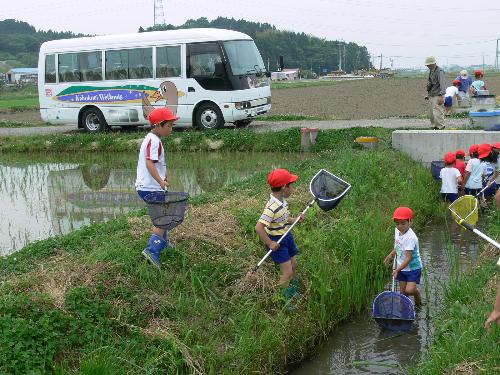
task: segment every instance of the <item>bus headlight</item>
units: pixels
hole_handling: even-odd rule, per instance
[[[251,107],[251,103],[249,101],[246,101],[242,102],[235,102],[235,108],[239,110],[246,109]]]

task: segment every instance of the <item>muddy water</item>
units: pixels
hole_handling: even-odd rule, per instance
[[[454,222],[448,222],[449,234],[444,222],[433,224],[418,233],[422,259],[427,274],[422,278],[420,288],[425,305],[418,310],[412,331],[408,335],[382,330],[373,319],[371,309],[336,328],[322,345],[320,350],[314,358],[301,364],[299,368],[290,371],[289,373],[295,375],[330,374],[405,374],[405,367],[416,363],[421,353],[425,351],[432,342],[435,327],[433,319],[441,304],[442,298],[442,288],[455,275],[476,257],[478,245],[477,238],[460,230]]]
[[[144,207],[144,203],[139,199],[134,187],[137,158],[136,153],[132,154],[48,156],[44,155],[16,156],[2,156],[0,163],[0,256],[9,254],[24,247],[27,243],[52,236],[68,233],[90,223],[105,221],[124,213]],[[276,160],[275,155],[260,153],[175,153],[167,156],[170,185],[172,191],[187,191],[193,196],[206,192],[211,192],[236,181],[250,177],[254,173],[280,167],[284,160],[292,163],[305,156],[292,154]]]

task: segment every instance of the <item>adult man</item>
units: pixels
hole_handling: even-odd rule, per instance
[[[425,63],[429,70],[429,74],[428,78],[427,87],[428,96],[425,98],[429,100],[429,111],[432,128],[441,130],[445,128],[444,121],[444,97],[446,90],[445,78],[443,70],[436,64],[436,59],[432,56],[426,58]]]
[[[468,100],[469,96],[469,88],[472,83],[472,79],[468,74],[467,69],[466,71],[465,69],[460,71],[460,75],[456,77],[456,80],[458,80],[462,83],[459,89],[459,94],[462,99],[467,98]]]

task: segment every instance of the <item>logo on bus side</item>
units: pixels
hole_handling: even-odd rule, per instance
[[[127,85],[123,86],[107,87],[107,88],[87,86],[73,86],[65,89],[52,98],[58,101],[74,103],[104,103],[111,104],[136,103],[140,103],[144,96],[151,96],[155,94],[158,89],[152,86],[140,85]]]

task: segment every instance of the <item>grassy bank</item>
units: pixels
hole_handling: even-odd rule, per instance
[[[436,328],[435,341],[418,366],[411,369],[410,373],[415,375],[448,374],[500,374],[500,327],[496,326],[490,334],[485,330],[484,323],[493,308],[497,287],[500,282],[500,271],[496,265],[500,252],[488,245],[487,250],[483,252],[477,265],[469,272],[460,276],[457,283],[449,285],[445,291],[445,302],[441,312],[436,319]],[[483,231],[493,238],[500,239],[500,213],[498,211],[489,213],[488,221],[489,225]]]
[[[35,85],[27,85],[23,86],[5,86],[0,89],[0,110],[7,109],[21,111],[26,109],[30,109],[37,108],[39,104],[37,86]]]
[[[387,131],[380,129],[350,129],[320,133],[315,153],[308,159],[287,167],[300,175],[295,195],[289,200],[293,214],[303,209],[310,198],[307,183],[320,168],[326,168],[353,184],[353,189],[338,207],[328,213],[314,207],[294,232],[300,251],[299,264],[302,297],[290,313],[273,287],[278,270],[268,261],[253,278],[245,279],[245,274],[265,253],[253,229],[269,193],[265,180],[267,171],[213,194],[192,198],[185,222],[171,233],[178,246],[174,252],[162,255],[163,268],[160,272],[144,263],[140,254],[149,236],[150,220],[143,213],[88,227],[67,235],[33,243],[14,255],[0,260],[0,372],[15,373],[40,372],[96,374],[224,373],[281,372],[288,363],[301,360],[313,350],[316,342],[341,320],[362,309],[383,286],[388,273],[381,263],[392,243],[393,229],[390,216],[396,205],[409,205],[417,211],[417,228],[441,208],[429,193],[429,186],[435,187],[429,172],[406,157],[387,147],[375,151],[353,148],[353,138],[362,135],[387,136]],[[197,151],[209,142],[223,140],[223,148],[229,150],[299,150],[299,130],[293,129],[272,135],[230,131],[211,134],[183,133],[168,140],[168,148]],[[107,142],[111,151],[133,139],[121,139],[120,143],[108,135],[102,135],[97,142]],[[87,139],[78,135],[65,137],[67,146],[72,147]],[[20,142],[8,150],[22,150]],[[36,147],[36,141],[28,141],[31,147]]]
[[[247,151],[296,152],[300,151],[300,129],[296,128],[269,134],[261,134],[245,129],[224,130],[203,132],[193,131],[177,131],[162,141],[168,150],[193,152],[198,151]],[[0,137],[0,153],[19,152],[71,152],[78,151],[133,152],[137,151],[147,131],[147,129],[138,131],[124,132],[110,132],[95,134],[91,134],[79,132],[63,134]],[[379,128],[369,129],[351,129],[339,131],[321,131],[316,144],[312,151],[318,152],[322,150],[334,149],[339,142],[343,142],[343,146],[351,146],[356,136],[368,134],[390,140],[390,130]]]

